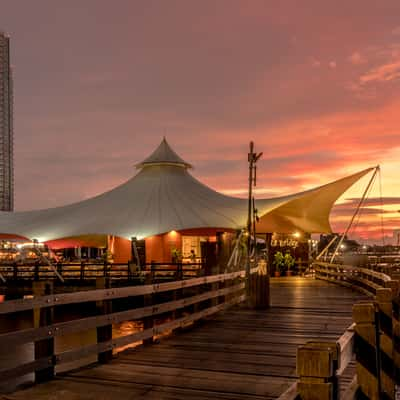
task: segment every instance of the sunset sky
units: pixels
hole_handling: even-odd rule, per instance
[[[377,164],[381,165],[384,208],[381,215],[380,189],[378,179],[353,237],[380,243],[382,215],[386,235],[391,238],[393,229],[400,228],[399,162],[400,158],[400,0],[306,0],[302,1],[282,0],[159,1],[107,0],[0,0],[0,28],[11,36],[14,91],[16,210],[53,207],[88,198],[122,183],[135,173],[133,165],[147,156],[159,143],[164,135],[175,150],[196,168],[191,172],[200,180],[213,188],[235,196],[245,196],[247,183],[247,152],[250,139],[264,154],[258,166],[257,197],[268,197],[292,193],[320,185]],[[332,214],[333,227],[339,231],[346,225],[367,183],[367,177],[345,195]]]

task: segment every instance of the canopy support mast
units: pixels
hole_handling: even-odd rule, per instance
[[[249,171],[249,182],[248,205],[247,233],[247,249],[246,272],[246,293],[249,299],[250,292],[249,288],[250,276],[250,255],[251,251],[250,248],[251,244],[252,222],[253,215],[254,211],[254,207],[252,190],[253,186],[256,186],[256,163],[262,155],[264,153],[254,153],[254,144],[252,140],[250,143],[250,152],[248,153]]]
[[[330,260],[330,263],[333,263],[334,259],[335,258],[340,247],[345,237],[349,231],[353,223],[353,222],[361,207],[364,202],[366,196],[377,174],[380,169],[380,165],[377,165],[373,174],[364,192],[362,197],[359,202],[355,212],[352,217],[345,231],[342,235],[340,239]]]

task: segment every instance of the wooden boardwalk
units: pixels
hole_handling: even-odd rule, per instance
[[[45,399],[59,400],[92,399],[187,399],[199,400],[214,399],[275,399],[296,380],[295,364],[297,347],[309,340],[336,340],[351,323],[351,309],[354,302],[362,298],[360,294],[339,286],[308,278],[278,278],[271,281],[272,308],[266,311],[255,311],[237,307],[213,317],[194,329],[161,339],[159,343],[128,350],[120,354],[111,363],[85,368],[59,376],[49,383],[38,385],[0,398],[14,400],[30,399],[34,400]]]

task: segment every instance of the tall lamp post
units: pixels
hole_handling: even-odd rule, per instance
[[[257,178],[256,169],[256,164],[262,155],[262,152],[258,154],[254,152],[254,144],[252,140],[250,143],[250,152],[248,153],[249,173],[249,180],[248,203],[248,208],[247,231],[247,249],[246,272],[246,291],[247,297],[249,300],[250,292],[250,253],[252,228],[254,215],[254,205],[252,189],[256,186],[256,176]]]

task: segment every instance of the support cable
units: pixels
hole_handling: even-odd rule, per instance
[[[371,197],[370,196],[373,186],[375,182],[376,176],[375,176],[371,185],[362,203],[358,215],[357,213],[357,218],[355,222],[354,224],[353,222],[353,227],[351,231],[351,234],[354,234],[357,228],[361,217],[364,211],[364,207],[367,199]]]
[[[381,172],[379,168],[379,181],[380,199],[380,204],[381,208],[380,212],[381,216],[381,227],[382,241],[383,251],[385,247],[385,239],[384,220],[384,215],[383,217],[384,211],[383,206],[382,187],[382,183]]]
[[[352,225],[354,220],[360,209],[364,201],[366,196],[369,191],[372,184],[376,176],[376,175],[380,168],[379,165],[375,167],[375,170],[364,192],[362,197],[359,202],[355,212],[352,217],[348,226],[347,227],[345,231],[342,235],[337,245],[331,258],[330,263],[334,263],[333,262],[342,243],[344,239],[348,233]]]

